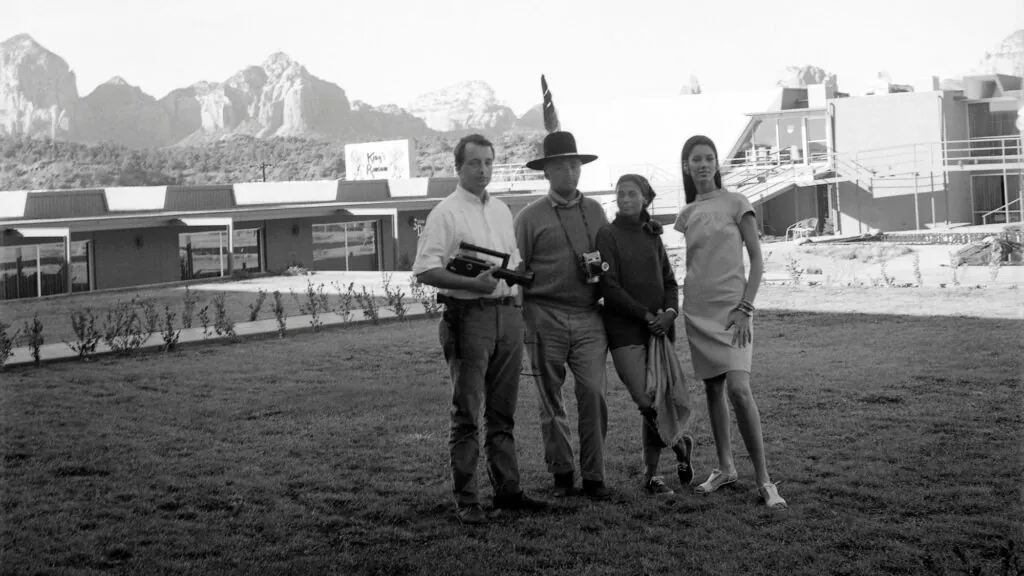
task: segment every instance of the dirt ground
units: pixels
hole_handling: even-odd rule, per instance
[[[804,271],[800,279],[800,285],[812,284],[834,287],[872,286],[874,281],[884,285],[881,254],[885,254],[885,273],[897,284],[919,284],[914,269],[917,259],[922,287],[956,287],[956,280],[963,287],[1008,287],[1024,285],[1024,266],[1001,266],[993,280],[990,266],[961,266],[955,270],[949,266],[951,253],[961,249],[964,245],[903,245],[886,242],[868,242],[844,244],[798,244],[791,242],[762,243],[762,252],[766,261],[765,279],[766,283],[791,282],[793,278],[786,266],[791,262]],[[681,235],[673,230],[665,229],[664,242],[671,253],[682,255],[685,251]],[[679,265],[676,272],[681,279],[684,273]],[[744,253],[745,262],[750,265]]]

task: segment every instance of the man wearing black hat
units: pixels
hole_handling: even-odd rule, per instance
[[[540,400],[542,432],[547,468],[554,475],[555,493],[560,496],[576,495],[574,475],[575,467],[568,422],[562,395],[567,363],[574,377],[578,411],[578,431],[580,439],[580,473],[584,493],[593,499],[604,500],[611,497],[604,481],[604,444],[607,430],[606,377],[607,339],[598,306],[600,278],[605,268],[596,247],[597,232],[608,220],[600,203],[581,194],[577,188],[582,165],[596,160],[597,156],[578,153],[574,136],[566,131],[553,131],[543,141],[543,157],[528,162],[527,167],[544,172],[550,188],[548,195],[531,203],[518,214],[515,220],[516,239],[525,269],[535,273],[533,284],[523,292],[526,333],[525,342]]]

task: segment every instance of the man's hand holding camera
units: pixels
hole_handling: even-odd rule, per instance
[[[472,290],[484,294],[492,294],[496,289],[500,280],[493,275],[498,268],[497,266],[490,266],[474,278],[474,285]]]

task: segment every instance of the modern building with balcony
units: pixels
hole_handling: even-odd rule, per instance
[[[639,172],[648,177],[658,194],[652,213],[668,223],[684,205],[679,155],[684,140],[697,132],[712,137],[719,149],[725,186],[750,198],[764,234],[783,236],[798,223],[820,233],[850,235],[1024,220],[1022,139],[1018,115],[1022,101],[1021,78],[991,75],[964,78],[964,90],[939,90],[937,80],[908,92],[849,97],[818,86],[610,101],[593,98],[555,98],[564,128],[575,133],[580,151],[599,154],[599,160],[585,167],[579,189],[604,201],[610,216],[614,211],[613,184],[622,173]],[[0,300],[165,283],[282,270],[296,264],[315,270],[379,271],[409,269],[414,257],[419,228],[431,208],[454,189],[456,178],[448,177],[242,183],[219,186],[171,186],[82,190],[0,192]],[[516,211],[547,192],[543,174],[519,166],[496,166],[490,190]]]
[[[725,187],[747,195],[757,209],[759,224],[765,234],[782,235],[795,224],[810,221],[818,231],[847,235],[881,231],[885,232],[1023,220],[1021,130],[1016,124],[1022,103],[1021,78],[999,75],[964,77],[964,90],[940,90],[937,77],[914,87],[914,91],[854,96],[830,93],[823,84],[801,89],[779,89],[773,94],[751,93],[745,110],[740,109],[741,99],[709,94],[645,101],[640,106],[591,103],[586,118],[576,117],[579,147],[606,154],[607,181],[593,173],[584,190],[610,189],[619,174],[629,171],[646,174],[660,195],[653,208],[656,216],[669,221],[684,204],[679,159],[666,157],[666,153],[678,154],[685,139],[696,133],[709,134],[719,147]],[[602,117],[599,111],[616,113],[616,118]],[[631,148],[616,155],[616,144]]]

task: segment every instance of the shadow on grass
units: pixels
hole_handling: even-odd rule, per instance
[[[705,498],[679,486],[668,451],[661,467],[676,495],[659,500],[640,492],[639,415],[609,364],[607,478],[616,495],[608,504],[570,498],[544,514],[497,513],[487,527],[466,529],[452,515],[447,458],[449,389],[437,342],[436,321],[423,320],[174,353],[6,371],[0,384],[3,574],[114,569],[131,572],[418,574],[464,573],[659,574],[679,573],[806,574],[926,573],[928,558],[951,571],[961,566],[951,550],[962,548],[993,574],[1004,539],[1024,534],[1019,492],[1024,469],[1022,447],[1020,320],[821,313],[781,310],[758,314],[752,387],[763,418],[769,467],[791,509],[770,514],[758,502],[749,462],[734,424],[733,447],[742,480]],[[551,479],[544,467],[534,386],[523,378],[516,433],[524,488],[542,498]],[[701,384],[694,381],[697,483],[716,465]],[[685,367],[691,364],[684,338],[676,346]],[[490,491],[481,466],[481,493],[488,504]]]

